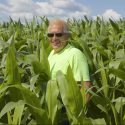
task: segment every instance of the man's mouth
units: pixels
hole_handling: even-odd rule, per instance
[[[53,41],[52,44],[53,45],[55,46],[60,45],[60,41]]]

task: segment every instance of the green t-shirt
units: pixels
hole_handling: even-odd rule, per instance
[[[67,46],[62,50],[58,53],[55,53],[54,55],[54,50],[52,50],[48,58],[50,66],[51,75],[51,79],[56,79],[56,74],[59,69],[60,71],[61,69],[62,73],[66,74],[69,64],[73,72],[74,77],[76,81],[90,81],[89,72],[87,61],[85,55],[78,49],[74,47],[69,44],[67,44]]]

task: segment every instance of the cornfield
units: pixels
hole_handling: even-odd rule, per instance
[[[93,85],[90,89],[86,91],[83,85],[83,92],[81,92],[73,77],[71,69],[69,68],[66,75],[59,71],[58,71],[56,80],[51,80],[50,77],[49,63],[47,58],[51,50],[47,36],[47,29],[49,22],[46,17],[40,17],[41,21],[38,21],[35,16],[29,23],[26,19],[23,25],[20,20],[15,21],[10,18],[9,22],[4,22],[0,24],[0,124],[4,124],[35,125],[56,125],[54,124],[61,125],[69,124],[76,125],[125,125],[125,20],[123,19],[116,21],[109,19],[109,21],[105,21],[99,17],[95,20],[91,20],[86,17],[80,20],[72,19],[67,19],[67,23],[69,24],[71,35],[69,42],[73,45],[78,48],[86,55],[88,62],[90,70],[90,74],[93,84]],[[85,94],[89,92],[92,95],[89,103],[87,105],[86,101]],[[91,91],[94,89],[96,91]]]

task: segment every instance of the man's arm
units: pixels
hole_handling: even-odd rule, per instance
[[[81,84],[85,84],[84,85],[86,89],[86,90],[90,88],[91,86],[92,88],[92,82],[88,81],[86,81]],[[89,93],[86,94],[87,102],[90,100],[91,94]]]
[[[82,83],[81,82],[77,82],[77,83],[81,83],[85,87],[86,90],[89,89],[90,87],[92,87],[92,82],[89,81],[84,81],[84,82],[82,82]],[[91,94],[89,93],[86,94],[87,103],[90,100]],[[83,91],[81,90],[81,91]],[[82,88],[81,88],[82,89]]]

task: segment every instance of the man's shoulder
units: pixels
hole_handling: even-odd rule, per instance
[[[83,52],[79,49],[73,46],[70,50],[68,56],[69,54],[70,59],[73,58],[71,59],[75,58],[79,59],[77,58],[83,59],[84,58],[85,59],[86,58],[84,52]]]
[[[70,52],[73,54],[83,54],[83,52],[79,49],[73,46],[71,46]]]

